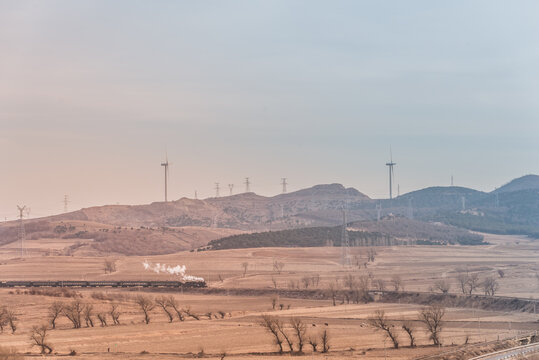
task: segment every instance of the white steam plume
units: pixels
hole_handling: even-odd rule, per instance
[[[169,266],[165,264],[161,264],[159,263],[153,264],[145,260],[142,264],[145,270],[149,270],[154,272],[158,274],[163,273],[180,276],[183,281],[200,281],[198,282],[204,281],[204,278],[190,275],[186,274],[186,265],[177,265],[173,267]]]

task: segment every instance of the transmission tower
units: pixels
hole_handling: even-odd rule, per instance
[[[283,194],[287,192],[287,178],[282,178],[281,181],[282,179],[281,185],[282,183],[282,192]]]
[[[24,214],[25,209],[26,211],[26,206],[22,206],[17,205],[17,207],[19,211],[19,233],[20,247],[20,251],[21,257],[23,257],[25,253],[24,247],[25,237],[25,229],[23,220]]]
[[[347,211],[343,210],[343,222],[341,238],[341,264],[345,267],[347,267],[351,265],[350,258],[350,248],[349,239],[347,231],[347,227],[346,212]]]
[[[68,211],[68,205],[70,201],[69,202],[69,198],[68,195],[64,195],[64,201],[63,199],[64,205],[64,213],[67,213]]]
[[[233,192],[234,184],[228,184],[229,190],[229,195],[232,196],[233,194]]]
[[[215,183],[216,197],[219,197],[220,195],[220,188],[219,183]]]
[[[249,177],[246,177],[245,180],[244,185],[245,183],[245,191],[246,193],[250,192],[250,182]]]

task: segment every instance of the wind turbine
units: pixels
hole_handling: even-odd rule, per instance
[[[166,153],[166,158],[165,162],[161,163],[161,167],[162,165],[164,168],[165,174],[165,184],[164,182],[165,188],[165,202],[169,201],[168,200],[167,191],[168,193],[168,182],[169,170],[168,153]]]
[[[392,151],[390,146],[390,162],[385,165],[389,167],[389,195],[390,201],[392,198],[392,184],[394,173],[393,167],[397,164],[393,162],[392,157]]]

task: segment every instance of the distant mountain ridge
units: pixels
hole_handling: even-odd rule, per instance
[[[539,190],[539,175],[529,174],[513,180],[497,189],[491,193],[502,193],[518,191],[523,190]]]

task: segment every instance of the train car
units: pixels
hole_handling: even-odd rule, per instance
[[[80,287],[84,288],[89,287],[120,287],[124,288],[131,287],[142,287],[146,288],[155,287],[178,288],[202,288],[206,287],[206,281],[189,281],[185,282],[177,281],[132,281],[124,281],[120,280],[114,281],[83,281],[61,280],[59,281],[4,281],[0,282],[0,287],[5,287],[9,288],[18,287]]]

